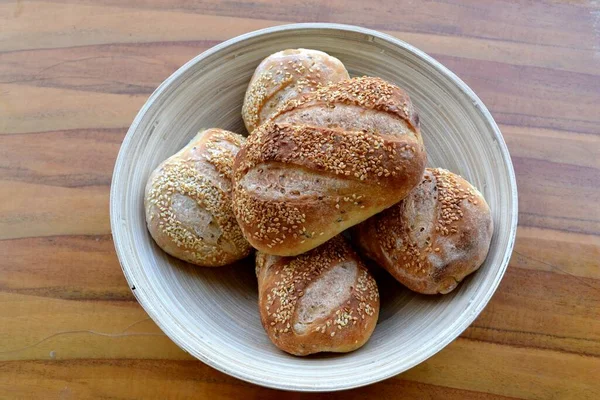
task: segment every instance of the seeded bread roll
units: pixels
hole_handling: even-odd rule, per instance
[[[493,223],[488,205],[479,191],[463,178],[444,169],[427,169],[422,181],[405,200],[353,228],[352,235],[354,240],[365,254],[387,270],[400,282],[413,291],[426,294],[447,293],[453,290],[463,278],[477,270],[486,258],[492,237]]]
[[[287,104],[273,118],[254,131],[236,157],[234,167],[233,209],[244,235],[253,247],[266,253],[283,256],[297,255],[316,247],[348,228],[391,206],[407,196],[411,189],[419,183],[425,167],[426,156],[420,135],[418,117],[406,93],[396,86],[377,78],[364,77],[352,79],[325,87]]]
[[[349,78],[348,72],[344,66],[338,59],[320,51],[307,49],[288,49],[271,55],[263,60],[256,70],[247,89],[242,110],[242,116],[249,134],[265,121],[282,105],[288,101],[315,90],[320,86],[341,81]]]
[[[251,246],[244,238],[233,213],[231,203],[231,178],[233,159],[245,139],[240,135],[220,129],[208,129],[200,133],[183,149],[165,161],[154,170],[147,183],[144,202],[148,229],[157,244],[168,254],[188,262],[202,266],[211,267],[223,266],[248,256],[251,251]]]
[[[337,236],[321,246],[297,257],[280,257],[257,252],[256,259],[256,271],[259,288],[259,307],[262,325],[273,343],[282,350],[295,355],[306,355],[321,352],[349,352],[362,346],[370,337],[377,322],[379,311],[379,294],[375,280],[344,238]]]

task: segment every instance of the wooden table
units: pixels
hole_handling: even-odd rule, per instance
[[[438,354],[412,370],[375,385],[339,394],[344,399],[375,396],[379,398],[476,399],[517,398],[600,399],[600,2],[547,0],[542,2],[418,1],[309,0],[298,2],[267,0],[248,2],[205,0],[194,3],[186,1],[54,1],[0,1],[0,398],[78,399],[83,398],[276,398],[282,393],[254,386],[215,371],[181,351],[153,323],[131,295],[116,258],[110,232],[108,202],[113,165],[122,140],[136,112],[159,83],[190,58],[221,41],[252,30],[288,22],[326,21],[361,25],[388,32],[428,52],[459,75],[481,97],[498,122],[512,154],[520,192],[520,220],[515,250],[506,276],[486,309],[462,336]]]

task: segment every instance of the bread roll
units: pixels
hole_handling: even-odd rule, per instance
[[[263,60],[256,70],[249,84],[245,97],[242,110],[242,116],[247,129],[251,133],[257,127],[269,118],[281,105],[290,100],[297,98],[303,94],[313,91],[320,86],[350,78],[344,66],[338,59],[320,51],[307,49],[289,49],[275,53]]]
[[[220,129],[208,129],[200,133],[183,149],[159,165],[152,173],[147,183],[144,202],[148,229],[157,244],[170,255],[200,266],[213,267],[226,265],[248,256],[251,250],[249,243],[245,240],[233,214],[231,202],[231,178],[233,159],[245,139],[240,135]]]
[[[362,346],[370,337],[377,322],[379,311],[379,295],[375,280],[344,238],[337,236],[321,246],[297,257],[280,257],[257,252],[256,259],[256,271],[259,289],[259,306],[262,324],[270,339],[278,348],[294,355],[306,355],[319,352],[349,352]]]
[[[447,293],[453,290],[464,277],[477,270],[485,259],[490,245],[493,229],[493,223],[488,205],[479,191],[463,178],[446,170],[438,169],[426,169],[423,180],[410,194],[405,200],[360,224],[352,230],[353,239],[367,256],[374,260],[389,272],[400,282],[413,291],[426,294]]]
[[[316,247],[346,229],[393,205],[405,197],[420,181],[425,167],[426,157],[419,130],[418,117],[407,95],[399,88],[378,78],[356,78],[322,88],[285,106],[269,121],[254,131],[235,159],[234,172],[233,208],[244,235],[254,248],[269,254],[288,256],[297,255]]]

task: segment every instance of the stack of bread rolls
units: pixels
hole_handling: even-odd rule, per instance
[[[250,80],[241,112],[249,138],[216,128],[203,131],[182,150],[161,164],[151,175],[146,188],[145,205],[148,228],[156,243],[172,256],[205,267],[221,267],[246,257],[256,248],[255,264],[258,282],[260,319],[270,340],[281,350],[298,356],[322,352],[349,352],[365,344],[375,329],[379,313],[379,295],[376,281],[360,256],[371,259],[409,289],[422,294],[444,294],[453,290],[467,275],[477,270],[486,258],[494,229],[489,208],[481,193],[462,177],[440,168],[425,168],[427,158],[420,131],[419,116],[406,91],[378,77],[350,77],[341,61],[319,50],[291,49],[275,53],[261,62]]]

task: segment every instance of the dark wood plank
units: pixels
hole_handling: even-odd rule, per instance
[[[510,383],[511,379],[530,374],[531,362],[539,361],[540,355],[524,351],[522,357],[513,352],[514,359],[506,367],[501,369],[469,368],[469,380],[463,380],[460,371],[449,371],[442,366],[445,360],[439,355],[409,372],[380,384],[331,394],[308,394],[284,392],[264,388],[246,383],[216,371],[196,361],[150,360],[82,360],[6,362],[0,365],[0,394],[25,397],[35,396],[43,389],[47,396],[62,398],[115,398],[122,399],[145,398],[202,398],[221,399],[238,398],[242,395],[246,398],[278,398],[282,396],[292,399],[314,398],[321,399],[361,399],[373,397],[384,399],[460,399],[497,400],[513,398],[511,394],[519,391],[527,393],[529,398],[541,398],[554,395],[564,398],[593,399],[598,392],[592,385],[589,372],[582,376],[580,367],[569,374],[575,378],[577,385],[572,388],[561,388],[560,382],[551,380],[555,374],[550,367],[537,368],[538,375],[527,385],[518,386]],[[469,342],[481,351],[479,356],[471,357],[464,353],[462,365],[488,356],[498,356],[500,348],[492,348],[487,345]],[[462,389],[467,383],[480,380],[489,381],[488,393]],[[453,355],[460,357],[468,342],[460,342],[452,346]],[[441,375],[436,375],[431,372],[447,374],[456,380],[448,384]],[[544,360],[549,363],[555,362],[551,356]],[[573,366],[571,362],[564,366]],[[441,386],[434,382],[446,384]]]
[[[299,22],[324,21],[369,26],[379,30],[402,30],[432,34],[500,40],[519,43],[530,43],[552,47],[562,47],[594,49],[595,32],[591,29],[595,18],[592,11],[599,6],[592,3],[556,2],[552,1],[532,2],[525,4],[509,3],[498,0],[489,1],[484,4],[477,0],[459,1],[430,1],[425,4],[407,1],[399,2],[345,0],[289,2],[282,0],[255,0],[246,2],[210,0],[186,1],[174,4],[168,0],[130,1],[125,5],[117,0],[104,0],[100,1],[86,0],[88,4],[125,7],[131,9],[172,11],[208,15]],[[59,3],[81,3],[67,0]],[[54,4],[60,1],[48,0]]]

